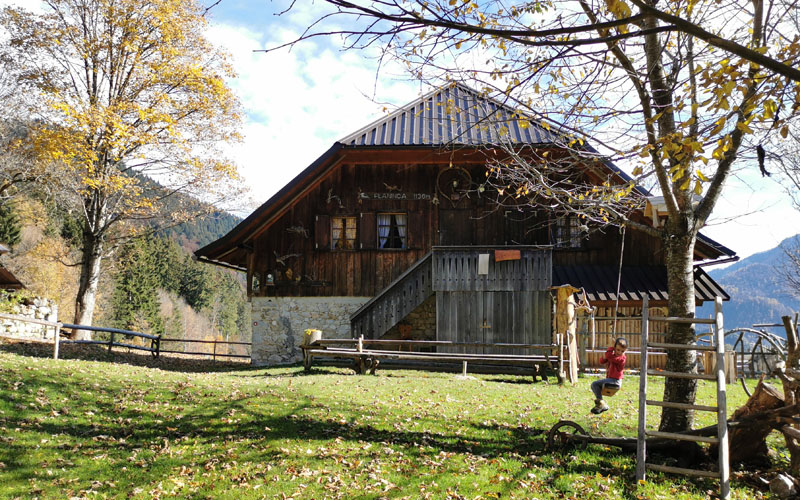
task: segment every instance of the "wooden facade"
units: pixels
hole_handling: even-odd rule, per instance
[[[341,163],[292,204],[264,231],[253,237],[249,254],[250,294],[257,296],[375,296],[436,246],[484,246],[499,247],[522,245],[554,246],[552,265],[618,264],[622,241],[620,233],[613,227],[581,236],[577,246],[556,240],[555,231],[559,218],[552,212],[527,208],[513,209],[496,206],[493,192],[481,196],[473,185],[471,194],[455,201],[444,197],[435,184],[437,177],[452,170],[448,155],[441,159],[442,163],[421,163],[429,154],[419,154],[418,162],[405,164]],[[664,258],[660,239],[635,231],[627,231],[624,265],[636,266],[649,265]],[[379,249],[378,218],[384,214],[399,214],[406,219],[405,249]],[[337,217],[356,224],[353,248],[336,249],[332,240],[332,223]],[[472,178],[485,179],[485,159],[478,164],[462,163],[458,170],[468,171]]]

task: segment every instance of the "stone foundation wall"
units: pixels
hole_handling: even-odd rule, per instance
[[[381,338],[386,339],[401,339],[400,325],[405,324],[410,326],[410,338],[407,340],[436,340],[436,297],[435,294],[426,300],[415,309],[399,324],[393,327]]]
[[[368,297],[252,297],[251,301],[253,326],[251,360],[254,366],[288,364],[302,361],[302,351],[299,347],[302,341],[306,329],[321,329],[323,338],[350,338],[350,315],[371,298]]]
[[[54,340],[55,329],[51,327],[26,322],[0,318],[0,335],[25,339]],[[30,318],[54,322],[58,322],[58,310],[57,305],[53,300],[42,298],[35,298],[28,304],[14,304],[8,314]]]

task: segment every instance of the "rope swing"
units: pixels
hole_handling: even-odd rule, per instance
[[[619,263],[618,272],[618,278],[616,292],[614,314],[613,326],[612,330],[616,336],[617,330],[617,321],[619,298],[621,283],[621,276],[623,263],[623,259],[625,243],[625,235],[626,225],[622,225],[620,233],[621,233],[621,243]]]

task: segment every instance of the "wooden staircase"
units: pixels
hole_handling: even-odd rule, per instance
[[[402,320],[412,311],[433,295],[432,278],[432,251],[421,259],[378,294],[350,316],[352,338],[358,338],[377,339]]]
[[[724,335],[721,297],[716,297],[714,319],[659,317],[648,318],[648,301],[646,295],[643,302],[640,387],[639,398],[639,415],[636,477],[638,481],[643,481],[648,470],[691,476],[706,477],[718,479],[720,483],[720,499],[727,500],[730,496],[728,434],[726,408],[726,380],[724,370]],[[646,443],[647,437],[686,441],[703,442],[718,445],[718,470],[714,471],[681,468],[655,464],[647,462]],[[698,405],[652,400],[647,400],[647,375],[706,380],[715,380],[717,385],[717,406]],[[717,416],[717,437],[706,437],[689,434],[652,431],[646,429],[647,406],[655,406],[690,410],[715,412]],[[648,348],[711,351],[717,354],[714,373],[695,374],[654,370],[648,370]],[[714,336],[711,345],[648,343],[648,320],[672,323],[701,323],[714,325]]]

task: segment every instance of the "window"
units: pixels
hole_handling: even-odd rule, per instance
[[[555,248],[579,248],[581,245],[581,241],[580,226],[578,218],[573,216],[565,216],[556,218],[555,231],[553,236]]]
[[[377,219],[378,241],[378,247],[382,249],[403,249],[407,248],[407,215],[404,213],[390,213],[386,214],[378,214]]]
[[[351,250],[355,248],[356,238],[356,217],[331,217],[331,248],[335,250]]]

